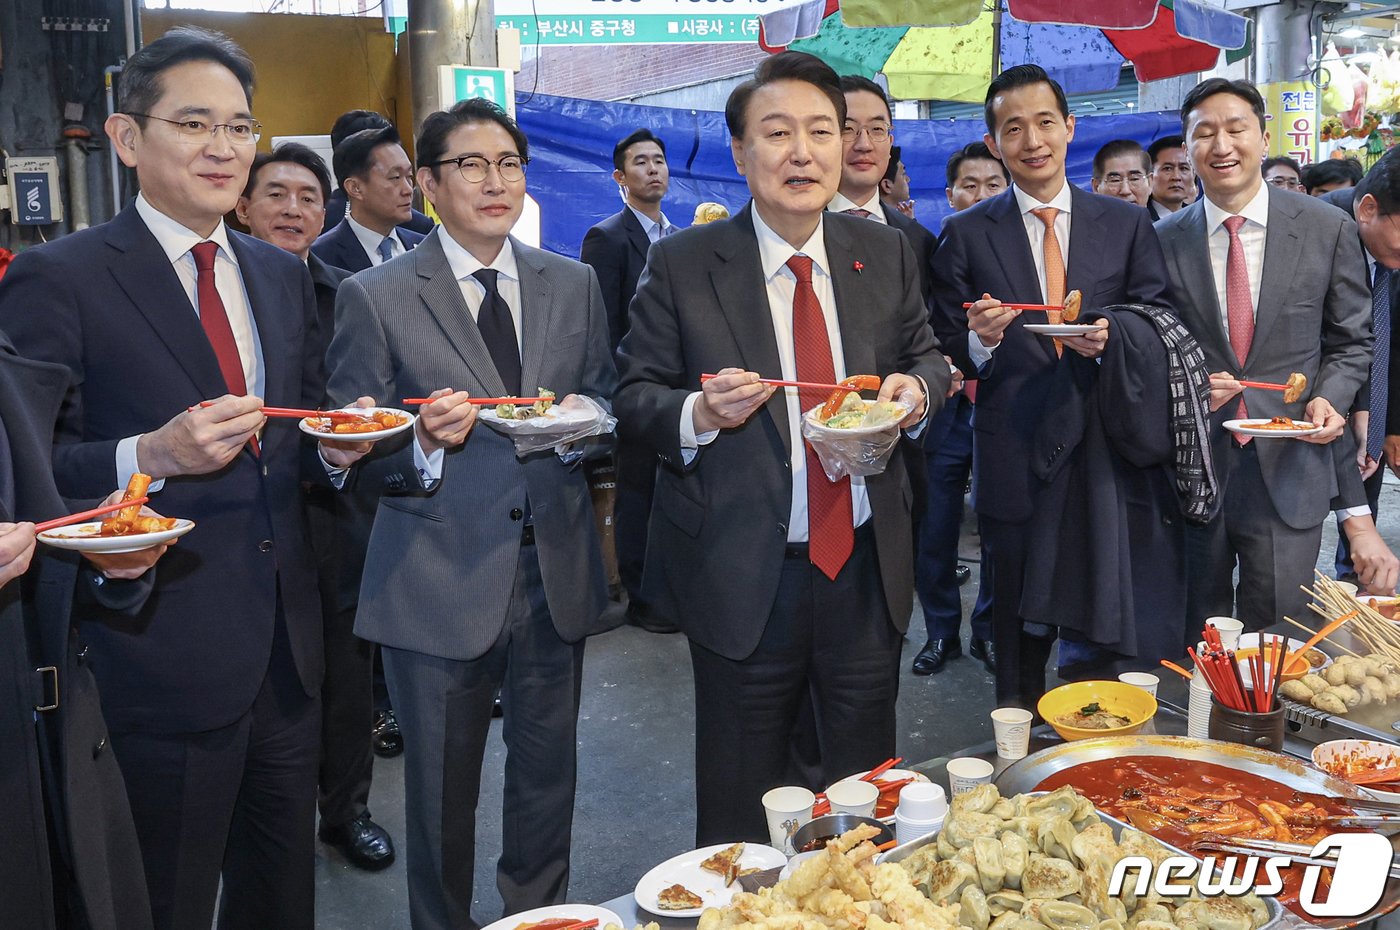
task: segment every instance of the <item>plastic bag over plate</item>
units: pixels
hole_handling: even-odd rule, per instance
[[[545,414],[519,420],[501,419],[493,407],[484,408],[479,416],[487,425],[512,439],[518,457],[563,446],[588,437],[609,434],[615,429],[617,419],[590,397],[572,394],[551,406]]]
[[[821,407],[815,407],[804,414],[801,427],[803,437],[814,450],[828,479],[834,482],[845,476],[869,476],[883,473],[900,435],[899,424],[914,408],[901,400],[885,406],[871,406],[859,425],[849,428],[830,428],[816,420]]]

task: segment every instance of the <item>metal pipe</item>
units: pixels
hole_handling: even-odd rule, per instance
[[[124,30],[125,32],[126,57],[130,58],[136,51],[139,44],[139,6],[140,0],[122,0]]]
[[[120,161],[115,146],[109,142],[109,164],[111,191],[112,217],[116,216],[121,211],[121,192]],[[123,71],[122,65],[115,65],[104,68],[104,77],[106,112],[107,118],[115,113],[115,103],[113,87],[113,76]]]
[[[76,231],[87,228],[91,225],[90,220],[87,169],[87,155],[82,138],[70,137],[66,141],[67,173],[69,189],[69,231]]]
[[[493,67],[497,64],[492,4],[474,0],[407,0],[407,34],[411,68],[413,117],[415,129],[427,115],[441,107],[438,88],[438,67],[448,65],[469,65]]]

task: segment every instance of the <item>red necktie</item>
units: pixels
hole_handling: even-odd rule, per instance
[[[849,477],[834,483],[829,481],[814,450],[808,444],[806,453],[809,535],[809,558],[828,578],[834,580],[853,551],[852,500]],[[796,254],[785,263],[797,278],[793,302],[793,333],[797,380],[830,384],[835,382],[834,364],[824,315],[812,285],[812,259]],[[822,391],[804,391],[799,393],[801,407],[806,410],[826,400]]]
[[[236,396],[243,396],[248,393],[243,365],[225,308],[216,286],[214,268],[218,244],[212,241],[204,241],[192,247],[191,252],[194,257],[197,271],[197,303],[200,320],[215,355],[228,392]],[[249,440],[254,454],[258,453],[257,439]]]
[[[1229,235],[1226,275],[1226,294],[1227,314],[1230,344],[1242,369],[1250,351],[1255,324],[1252,299],[1252,291],[1243,246],[1238,234],[1240,229],[1246,221],[1243,216],[1232,216],[1225,219],[1223,224]],[[1242,393],[1237,408],[1237,417],[1243,419],[1248,416],[1246,404]],[[1249,442],[1249,438],[1235,433],[1234,439],[1241,445]]]

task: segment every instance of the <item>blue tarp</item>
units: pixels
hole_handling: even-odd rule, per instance
[[[662,206],[673,223],[689,226],[697,203],[716,200],[736,212],[749,199],[746,184],[734,169],[727,130],[721,112],[652,107],[522,93],[517,99],[517,118],[531,145],[527,188],[541,206],[542,245],[549,250],[576,258],[584,235],[593,224],[622,208],[618,190],[611,178],[613,144],[636,128],[647,127],[665,141],[671,175],[670,194]],[[949,210],[944,193],[946,160],[958,147],[982,139],[985,127],[979,120],[897,121],[894,136],[911,177],[918,219],[936,232]],[[1072,182],[1088,189],[1094,153],[1111,139],[1128,138],[1146,145],[1158,137],[1180,133],[1179,116],[1174,111],[1078,118],[1075,139],[1069,150],[1069,174]]]

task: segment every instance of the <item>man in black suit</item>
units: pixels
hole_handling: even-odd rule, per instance
[[[912,219],[915,218],[916,203],[911,197],[911,180],[902,160],[902,152],[900,146],[894,145],[890,149],[889,164],[879,186],[881,202],[885,205]]]
[[[146,571],[165,551],[166,545],[122,555],[88,553],[88,565],[73,554],[45,547],[36,553],[34,522],[92,506],[65,502],[55,489],[50,460],[54,423],[68,383],[68,371],[57,365],[21,358],[0,331],[0,656],[0,758],[4,758],[0,810],[6,838],[0,845],[0,926],[44,929],[77,926],[99,930],[145,930],[152,925],[138,842],[120,769],[112,753],[105,751],[108,734],[86,652],[69,632],[73,618],[98,605],[129,617],[144,602],[152,587]]]
[[[393,125],[390,120],[377,112],[361,109],[356,109],[341,114],[334,123],[329,133],[333,158],[335,149],[352,134],[365,129],[381,129]],[[328,232],[343,220],[347,207],[345,190],[336,188],[327,201],[321,232]],[[415,208],[411,212],[411,218],[402,226],[408,230],[424,236],[433,230],[434,223],[432,219]]]
[[[1163,304],[1166,280],[1161,254],[1145,212],[1121,201],[1081,191],[1067,182],[1064,163],[1075,125],[1061,88],[1039,66],[1023,65],[1006,70],[991,83],[986,99],[987,146],[1006,166],[1015,184],[1010,190],[946,219],[935,260],[935,331],[966,377],[978,379],[975,420],[974,498],[993,581],[993,633],[996,644],[998,702],[1033,707],[1045,688],[1044,670],[1057,627],[1076,622],[1065,606],[1041,601],[1033,612],[1028,604],[1044,591],[1027,586],[1027,576],[1067,552],[1087,562],[1096,539],[1111,539],[1110,534],[1063,540],[1048,553],[1030,548],[1035,528],[1046,521],[1041,498],[1058,468],[1081,465],[1074,440],[1045,430],[1043,423],[1091,408],[1094,399],[1065,401],[1058,395],[1098,389],[1101,357],[1107,370],[1112,337],[1108,318],[1087,335],[1062,337],[1063,351],[1049,338],[1026,329],[1026,323],[1045,323],[1045,314],[1002,307],[1002,302],[1061,304],[1071,289],[1081,290],[1085,311],[1123,303]],[[1147,542],[1170,549],[1172,539],[1158,539],[1160,521],[1167,520],[1158,472],[1134,468],[1120,456],[1104,476],[1107,491],[1134,498]],[[1118,636],[1143,636],[1160,612],[1148,593],[1129,588]],[[1130,522],[1118,528],[1123,535],[1139,526]]]
[[[1104,144],[1096,153],[1093,162],[1091,185],[1094,192],[1121,199],[1140,207],[1147,207],[1149,198],[1151,163],[1149,155],[1135,140],[1117,139]]]
[[[374,646],[352,634],[361,575],[376,503],[368,494],[310,483],[306,489],[306,504],[321,593],[326,672],[321,694],[322,712],[321,757],[319,777],[320,839],[341,849],[352,865],[371,870],[386,867],[394,861],[393,842],[385,829],[373,821],[367,806],[372,774],[371,727],[375,717],[371,687]],[[320,215],[330,188],[329,175],[320,157],[306,146],[290,142],[255,157],[235,213],[255,237],[284,249],[307,263],[315,291],[317,307],[317,339],[322,357],[334,331],[336,293],[349,273],[328,265],[309,252],[320,230]]]
[[[669,172],[664,141],[646,129],[636,129],[614,145],[612,178],[625,202],[622,210],[589,228],[581,245],[580,260],[596,272],[607,311],[611,347],[614,352],[627,329],[628,311],[651,244],[678,230],[662,211],[662,202],[669,189]],[[657,615],[642,595],[642,575],[647,543],[646,526],[650,516],[656,465],[654,453],[618,437],[615,453],[616,494],[614,532],[619,579],[628,597],[627,621],[655,633],[677,632],[672,620]]]
[[[153,594],[133,619],[98,608],[84,613],[76,627],[99,685],[114,752],[128,788],[157,928],[209,927],[220,899],[220,927],[310,928],[313,924],[315,795],[323,657],[316,575],[300,500],[302,478],[323,480],[364,453],[321,443],[319,453],[290,422],[269,423],[261,412],[264,400],[283,407],[312,406],[322,398],[312,283],[301,261],[273,246],[228,230],[222,222],[243,188],[260,128],[251,113],[252,62],[225,35],[178,27],[143,48],[126,64],[118,112],[107,119],[107,137],[125,164],[135,169],[143,193],[113,220],[21,254],[0,283],[0,322],[22,355],[63,365],[71,378],[57,426],[53,468],[60,492],[70,497],[103,494],[137,470],[153,476],[161,510],[199,525],[164,557]]]
[[[312,252],[328,264],[353,273],[378,265],[413,248],[424,236],[402,227],[410,219],[413,188],[412,165],[393,126],[379,129],[368,129],[352,134],[334,151],[333,166],[339,188],[347,194],[348,211],[339,224],[319,237],[312,246]]]
[[[1171,271],[1172,304],[1205,353],[1212,388],[1211,440],[1223,507],[1206,525],[1189,529],[1187,622],[1193,630],[1208,616],[1231,615],[1255,630],[1307,614],[1307,596],[1298,589],[1310,583],[1318,554],[1323,523],[1338,492],[1338,449],[1328,447],[1344,433],[1344,417],[1367,379],[1371,350],[1371,300],[1355,222],[1342,213],[1312,198],[1265,184],[1259,166],[1268,144],[1264,103],[1253,84],[1216,78],[1201,82],[1186,96],[1180,112],[1190,154],[1205,193],[1200,201],[1155,225]],[[1227,432],[1224,421],[1240,418],[1267,420],[1274,415],[1305,419],[1323,427],[1321,433],[1293,438],[1250,439]],[[1286,404],[1280,391],[1245,390],[1239,379],[1281,384],[1294,371],[1307,376],[1307,390],[1299,400]]]
[[[760,377],[826,382],[853,373],[881,374],[881,399],[904,398],[912,411],[901,425],[913,429],[941,405],[949,380],[920,295],[921,268],[906,237],[872,222],[825,211],[840,182],[845,99],[834,71],[812,55],[790,52],[769,58],[731,94],[725,110],[735,162],[754,199],[732,219],[686,230],[653,245],[633,303],[631,325],[619,349],[621,384],[614,401],[620,428],[660,456],[643,591],[689,636],[696,691],[697,837],[699,843],[767,839],[760,797],[786,777],[791,741],[803,700],[811,694],[826,784],[894,754],[894,707],[900,646],[912,608],[911,498],[904,459],[893,455],[882,474],[831,482],[800,434],[801,413],[825,399],[820,392],[774,391]]]
[[[1192,199],[1195,192],[1195,172],[1181,136],[1173,135],[1157,139],[1147,149],[1151,162],[1151,193],[1146,206],[1151,218],[1154,222],[1182,209]]]

